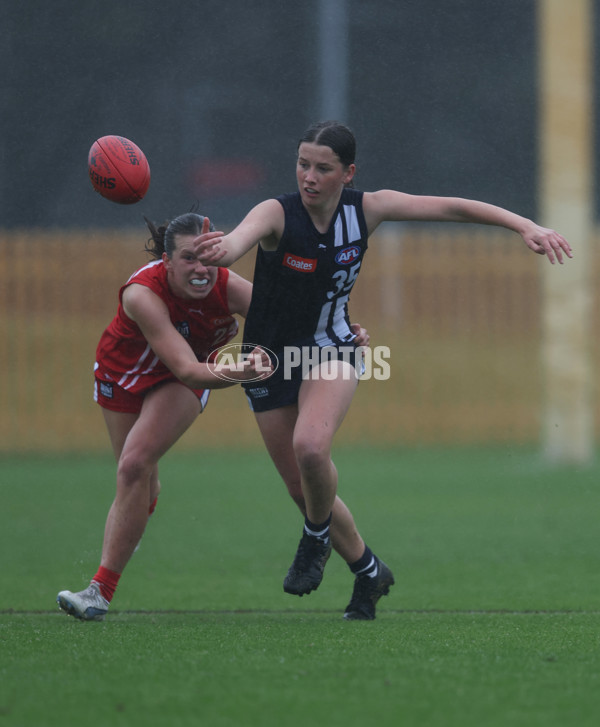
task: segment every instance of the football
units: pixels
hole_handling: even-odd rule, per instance
[[[98,139],[92,144],[88,156],[88,171],[91,182],[95,190],[102,196],[116,203],[125,205],[139,202],[147,192],[150,182],[150,169],[147,159],[142,151],[135,143],[124,137],[113,135],[108,135]]]

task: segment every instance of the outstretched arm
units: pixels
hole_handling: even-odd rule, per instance
[[[457,198],[409,195],[391,190],[381,190],[373,193],[365,193],[363,205],[368,227],[371,233],[382,221],[437,221],[477,223],[502,227],[512,230],[520,235],[527,246],[536,253],[547,256],[552,265],[557,261],[562,264],[565,257],[572,258],[572,250],[565,238],[554,230],[542,227],[530,220],[503,208],[479,201]]]
[[[275,249],[283,233],[284,223],[284,213],[281,204],[272,198],[255,206],[232,232],[226,235],[222,231],[208,232],[208,225],[200,236],[196,238],[194,245],[195,254],[204,265],[210,265],[228,267],[247,252],[255,245],[260,242],[265,249]]]
[[[227,377],[217,377],[206,363],[199,362],[190,346],[172,324],[167,307],[155,293],[145,286],[133,283],[123,293],[123,306],[126,313],[137,324],[154,352],[178,379],[191,388],[206,388],[213,389],[224,388],[236,382],[260,377],[265,378],[265,374],[271,367],[270,361],[265,352],[255,350],[242,364],[230,367],[221,367],[221,372],[226,373]]]

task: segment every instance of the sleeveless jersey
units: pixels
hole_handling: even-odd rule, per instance
[[[96,370],[102,379],[114,381],[121,387],[133,393],[141,393],[165,381],[175,379],[174,375],[153,352],[137,324],[128,317],[123,309],[122,298],[124,290],[133,283],[147,286],[162,299],[168,308],[171,322],[188,343],[200,362],[206,361],[210,353],[236,335],[238,328],[237,320],[230,313],[227,300],[227,283],[230,272],[225,268],[218,268],[217,281],[205,299],[199,300],[177,298],[170,291],[167,280],[167,271],[161,259],[146,265],[133,274],[119,292],[119,304],[117,314],[101,336],[96,353]]]
[[[360,269],[368,243],[368,235],[362,207],[363,192],[345,187],[329,228],[326,233],[320,233],[315,227],[301,200],[300,193],[284,195],[277,198],[283,207],[285,215],[285,228],[276,251],[266,251],[258,247],[254,276],[253,292],[244,332],[244,343],[262,345],[278,353],[285,345],[304,346],[339,346],[351,343],[356,336],[351,332],[348,311],[349,296]]]

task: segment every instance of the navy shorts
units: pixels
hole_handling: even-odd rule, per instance
[[[295,348],[292,356],[289,352],[277,352],[277,367],[274,373],[265,380],[246,382],[242,383],[252,412],[264,412],[297,403],[300,387],[304,379],[310,378],[312,369],[319,364],[328,360],[342,360],[350,363],[360,377],[364,371],[363,352],[351,344],[337,347],[331,346],[320,349],[316,347],[307,347]]]

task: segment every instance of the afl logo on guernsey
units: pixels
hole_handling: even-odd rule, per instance
[[[357,246],[352,246],[346,248],[342,250],[336,255],[335,259],[336,263],[340,264],[345,265],[349,264],[355,260],[360,256],[360,248]]]

